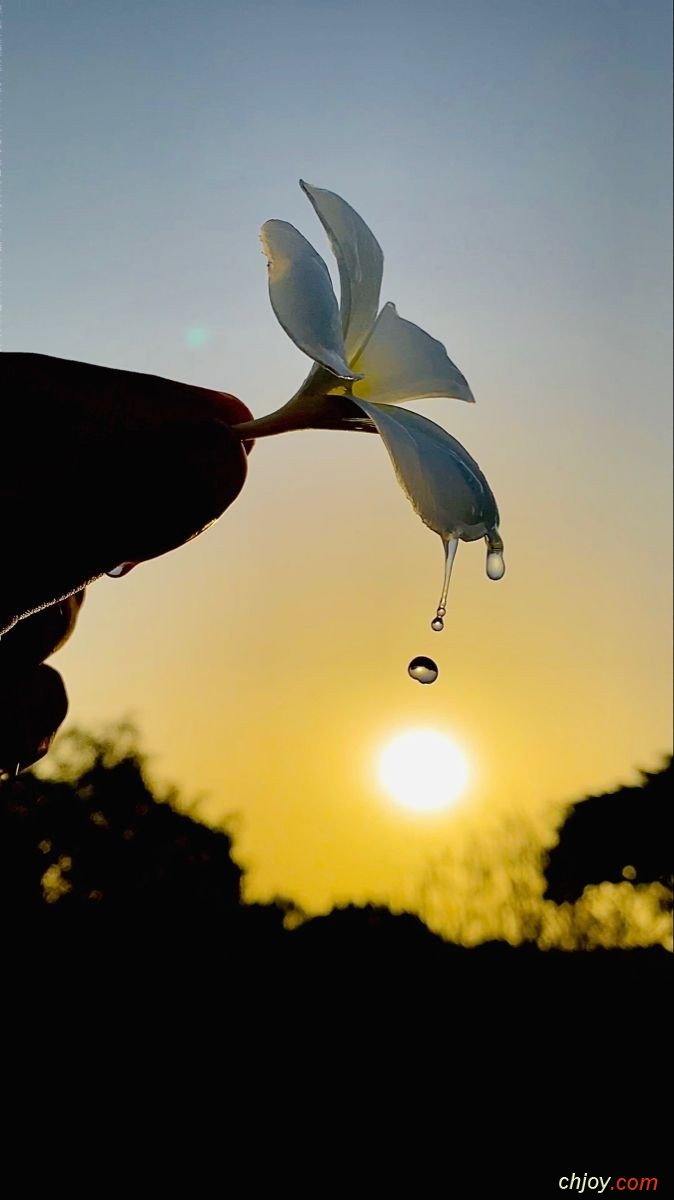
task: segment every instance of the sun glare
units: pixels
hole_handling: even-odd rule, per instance
[[[464,753],[448,736],[429,730],[410,730],[394,738],[383,748],[378,761],[378,778],[385,792],[399,805],[408,810],[422,812],[435,812],[452,807],[457,802],[465,788],[469,777],[469,767]]]

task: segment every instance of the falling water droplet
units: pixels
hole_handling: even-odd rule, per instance
[[[439,673],[437,665],[433,660],[425,656],[417,656],[408,664],[408,673],[410,677],[423,684],[432,684],[437,678]]]
[[[436,616],[431,622],[431,629],[437,632],[444,630],[444,619],[440,616]]]
[[[500,580],[504,575],[506,569],[503,554],[504,547],[503,542],[497,529],[493,528],[489,533],[485,539],[487,546],[486,569],[486,574],[490,580]]]

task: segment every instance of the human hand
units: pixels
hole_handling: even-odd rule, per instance
[[[229,427],[252,418],[248,408],[233,396],[155,377],[38,355],[5,353],[0,355],[3,384],[2,463],[0,470],[0,544],[2,559],[0,595],[0,772],[12,774],[44,755],[67,710],[67,698],[59,675],[42,662],[71,636],[88,583],[122,564],[129,566],[179,547],[213,523],[238,495],[246,476],[246,455],[252,443],[242,441]]]

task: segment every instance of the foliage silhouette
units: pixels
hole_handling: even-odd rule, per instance
[[[59,776],[56,780],[44,780],[27,773],[4,788],[9,794],[2,807],[4,866],[2,878],[2,903],[6,912],[60,923],[75,919],[86,909],[117,921],[147,919],[172,923],[200,918],[227,922],[239,910],[242,872],[231,856],[231,839],[227,833],[206,828],[165,801],[158,800],[149,787],[132,729],[119,729],[114,743],[75,731],[62,739]]]
[[[652,773],[642,772],[642,786],[621,788],[614,792],[585,799],[574,805],[564,823],[557,846],[550,853],[545,870],[547,884],[545,896],[559,903],[578,900],[587,885],[603,882],[618,883],[625,881],[643,883],[657,882],[672,889],[672,811],[672,761],[671,756],[661,771]]]
[[[258,1110],[268,1111],[285,1138],[296,1132],[308,1106],[334,1133],[340,1155],[355,1123],[382,1155],[397,1164],[398,1146],[388,1144],[393,1124],[379,1125],[387,1111],[402,1124],[399,1141],[409,1143],[412,1118],[424,1124],[417,1157],[423,1166],[435,1144],[443,1155],[437,1169],[456,1182],[469,1167],[476,1194],[482,1194],[492,1169],[499,1188],[515,1168],[521,1195],[548,1195],[547,1179],[600,1162],[603,1172],[656,1176],[665,1195],[671,1102],[666,1062],[671,1052],[671,957],[660,948],[575,954],[491,941],[471,948],[445,942],[411,914],[395,915],[382,906],[348,906],[298,924],[301,914],[289,901],[250,905],[241,903],[242,871],[232,857],[232,838],[176,810],[176,794],[159,799],[148,782],[133,730],[125,728],[111,740],[75,733],[60,741],[53,780],[27,774],[2,786],[2,950],[7,999],[6,1039],[17,1042],[22,1076],[30,1048],[40,1057],[27,1077],[33,1098],[49,1096],[48,1119],[66,1094],[64,1076],[88,1065],[78,1098],[101,1119],[105,1099],[124,1104],[119,1146],[135,1125],[141,1138],[167,1096],[174,1107],[163,1131],[175,1129],[177,1104],[213,1109],[228,1131],[238,1108],[252,1120],[242,1144],[270,1154]],[[484,1154],[466,1163],[459,1151],[474,1130]],[[328,1119],[325,1095],[335,1092],[341,1111]]]
[[[382,907],[350,905],[309,921],[292,901],[279,897],[269,904],[242,903],[242,870],[233,857],[230,833],[206,827],[177,807],[180,799],[175,792],[159,798],[149,784],[135,729],[122,725],[103,738],[74,730],[57,742],[50,779],[27,773],[2,787],[2,830],[3,864],[0,903],[15,923],[33,922],[50,929],[74,927],[84,919],[126,930],[143,926],[172,931],[215,925],[230,946],[255,942],[261,950],[282,947],[296,958],[308,956],[387,961],[397,957],[432,958],[447,945],[426,927],[442,928],[433,913],[453,902],[455,937],[468,947],[493,936],[517,945],[581,947],[602,944],[600,923],[613,921],[618,932],[609,944],[631,944],[620,935],[621,914],[567,902],[580,896],[587,884],[607,880],[622,884],[623,896],[638,891],[622,872],[626,862],[638,872],[634,884],[669,875],[671,760],[663,771],[645,776],[644,786],[586,800],[574,807],[548,860],[544,881],[530,833],[523,829],[500,835],[501,873],[482,862],[478,847],[468,847],[472,873],[467,881],[461,862],[438,863],[420,909],[424,921],[407,913],[396,916]],[[548,919],[552,910],[565,920],[566,937],[558,937]],[[482,909],[491,904],[497,916],[490,933]],[[541,896],[547,882],[547,908]],[[459,892],[475,899],[460,901]]]

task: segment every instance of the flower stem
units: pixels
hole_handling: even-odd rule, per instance
[[[373,423],[346,396],[334,395],[305,395],[300,398],[294,398],[285,405],[271,414],[232,426],[233,431],[242,439],[259,438],[302,429],[322,429],[355,430],[365,432],[377,432]]]

